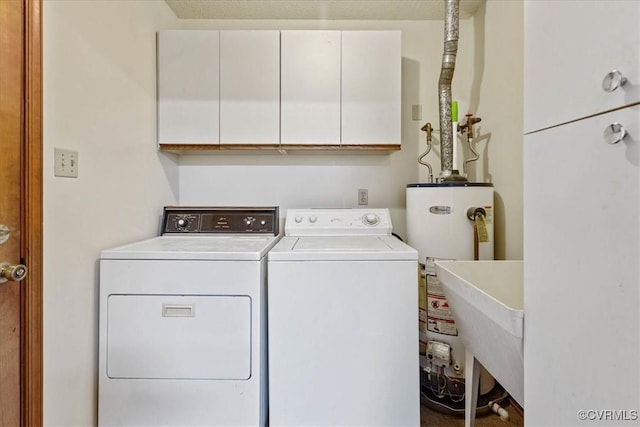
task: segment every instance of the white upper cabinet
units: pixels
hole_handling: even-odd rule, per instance
[[[219,144],[219,31],[192,31],[172,30],[158,32],[158,140],[160,144]]]
[[[281,31],[281,144],[327,144],[336,145],[340,144],[341,53],[341,31]]]
[[[169,30],[158,32],[158,140],[161,149],[182,151],[188,149],[256,148],[277,148],[360,147],[383,150],[399,149],[401,142],[401,31],[221,31]]]
[[[342,36],[342,130],[341,145],[376,144],[400,144],[401,128],[401,31],[343,31]]]
[[[526,133],[630,104],[640,101],[640,2],[612,0],[602,1],[547,0],[525,1],[525,110],[524,126]],[[615,85],[620,76],[627,79],[625,85]],[[609,75],[610,79],[603,85],[603,80]],[[609,86],[609,92],[602,87]]]
[[[220,31],[220,144],[279,144],[280,132],[280,31]]]

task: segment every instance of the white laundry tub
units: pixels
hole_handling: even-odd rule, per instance
[[[475,360],[480,362],[521,406],[524,402],[523,331],[524,312],[523,295],[523,261],[437,261],[436,266],[436,273],[441,282],[467,353],[466,359],[465,376],[467,387],[465,412],[468,426],[472,427],[477,397],[477,372]]]

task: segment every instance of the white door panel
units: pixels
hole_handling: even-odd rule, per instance
[[[524,129],[526,133],[640,101],[640,2],[615,0],[600,1],[548,0],[524,1],[525,11],[525,118]],[[613,92],[607,92],[602,89],[603,77],[613,70],[619,70],[628,80],[626,84]]]
[[[220,31],[220,144],[279,144],[280,125],[279,121],[280,103],[280,31]]]
[[[172,30],[158,32],[158,142],[162,144],[195,143],[218,144],[219,138],[219,31],[192,31]]]
[[[281,144],[340,144],[340,127],[341,31],[282,31],[281,39]]]
[[[640,251],[640,107],[626,109],[525,136],[524,206],[525,314],[525,403],[529,425],[581,425],[576,412],[582,409],[636,409],[640,398],[640,365],[639,269]],[[630,134],[615,146],[605,143],[602,136],[604,128],[616,121],[624,125]]]
[[[401,33],[393,31],[342,31],[342,144],[350,145],[367,144],[401,144]]]
[[[251,374],[251,300],[249,296],[155,295],[110,295],[108,299],[107,330],[107,376],[111,378],[228,380],[232,379],[247,380]]]

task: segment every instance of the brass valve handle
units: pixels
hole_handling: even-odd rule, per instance
[[[432,140],[432,136],[433,128],[430,122],[427,122],[421,129],[421,130],[426,132],[427,136],[427,142],[431,142]]]
[[[481,118],[477,117],[473,117],[473,115],[471,114],[466,114],[467,121],[466,122],[465,128],[467,129],[467,138],[469,139],[473,139],[474,135],[473,130],[473,125],[481,121]]]

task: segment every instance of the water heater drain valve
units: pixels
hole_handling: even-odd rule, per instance
[[[453,372],[457,374],[458,375],[462,375],[464,371],[464,366],[462,362],[458,361],[454,361],[453,364],[452,368]]]

